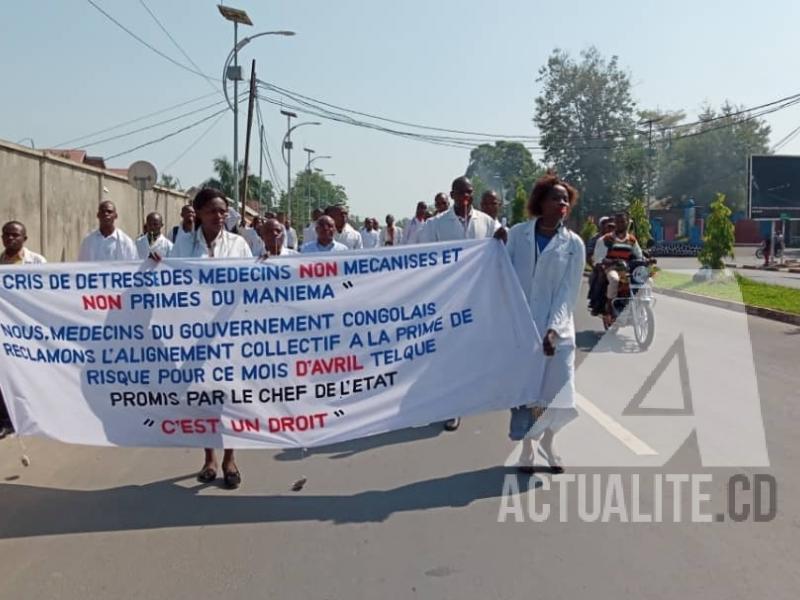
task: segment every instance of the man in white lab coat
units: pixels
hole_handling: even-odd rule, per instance
[[[388,246],[396,246],[401,244],[403,233],[403,229],[395,225],[395,219],[393,215],[390,214],[386,216],[386,227],[381,230],[379,236],[379,244],[381,247]]]
[[[145,233],[136,240],[137,251],[140,259],[148,258],[152,254],[156,254],[160,257],[168,257],[173,245],[162,233],[163,225],[163,218],[158,212],[152,212],[147,215],[145,225]]]
[[[136,245],[132,239],[122,231],[114,226],[118,216],[117,211],[113,202],[106,200],[99,204],[97,216],[99,225],[98,229],[92,232],[84,238],[79,249],[78,260],[82,262],[101,261],[131,261],[139,259]]]
[[[186,236],[191,237],[193,234],[195,226],[195,210],[191,204],[187,204],[181,208],[181,223],[173,227],[171,235],[171,242],[176,243],[181,236]]]
[[[407,245],[412,244],[416,244],[420,242],[420,236],[421,232],[425,226],[427,217],[427,206],[425,202],[419,202],[416,207],[415,215],[408,224],[405,229],[403,239],[403,244]]]
[[[447,196],[444,192],[440,192],[436,194],[434,199],[434,203],[436,214],[437,215],[441,214],[448,211],[450,207],[449,200]]]
[[[326,208],[325,214],[333,219],[336,231],[334,235],[335,241],[345,246],[349,249],[354,250],[363,248],[363,244],[361,236],[347,221],[348,213],[347,208],[343,205],[336,205]]]
[[[313,242],[305,243],[300,252],[304,254],[347,251],[349,248],[335,240],[335,232],[336,230],[334,221],[330,216],[324,215],[318,219],[316,226],[316,238]]]
[[[285,230],[283,225],[275,218],[271,218],[265,220],[260,229],[263,252],[259,255],[265,258],[279,256],[287,256],[298,255],[297,251],[289,248],[284,245],[285,237]]]
[[[453,208],[429,220],[421,230],[420,243],[473,239],[492,238],[500,227],[498,223],[488,215],[472,207],[473,185],[467,177],[462,176],[452,182],[450,195],[454,202]],[[460,426],[460,418],[455,418],[447,421],[444,426],[447,431],[454,431]]]
[[[263,244],[260,233],[260,228],[262,224],[262,220],[260,216],[256,215],[251,221],[251,223],[249,227],[240,228],[239,233],[245,240],[250,248],[253,256],[260,256],[264,251]]]
[[[365,221],[365,227],[361,230],[360,234],[362,238],[362,244],[364,249],[369,249],[378,247],[380,242],[380,236],[378,223],[376,219],[368,218]]]
[[[323,215],[323,211],[319,208],[315,208],[312,213],[312,219],[308,226],[303,229],[303,236],[302,243],[305,244],[311,242],[316,241],[316,224],[318,219]]]

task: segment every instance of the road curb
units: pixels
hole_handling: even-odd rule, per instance
[[[664,288],[654,287],[654,292],[668,296],[691,301],[737,312],[745,312],[750,315],[756,316],[767,319],[800,326],[800,315],[793,314],[771,309],[735,302],[668,288]]]

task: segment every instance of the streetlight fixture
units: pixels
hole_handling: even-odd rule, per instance
[[[321,122],[303,122],[291,127],[291,118],[297,118],[297,114],[286,110],[281,110],[280,113],[287,117],[287,130],[282,143],[282,156],[287,166],[287,219],[291,221],[292,204],[291,199],[291,152],[293,145],[291,138],[291,133],[296,129],[302,126],[311,125],[320,126]]]
[[[238,25],[252,26],[254,24],[246,12],[247,11],[219,4],[218,9],[223,18],[234,23],[234,46],[225,62],[222,81],[224,94],[229,107],[234,111],[234,142],[233,155],[234,201],[239,202],[238,144],[238,82],[243,81],[242,70],[238,63],[238,51],[256,37],[264,35],[294,35],[294,32],[284,31],[265,32],[248,37],[239,42],[238,37]],[[232,105],[228,97],[226,82],[229,78],[234,82],[234,101]],[[230,60],[233,59],[233,65],[229,67]]]

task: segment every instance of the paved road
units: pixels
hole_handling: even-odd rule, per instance
[[[783,271],[764,271],[749,269],[739,269],[738,272],[743,276],[766,283],[796,288],[800,288],[800,274]],[[666,269],[687,269],[694,270],[698,268],[697,258],[691,257],[683,258],[673,257],[659,257],[658,262],[659,266]],[[743,265],[762,265],[764,260],[755,258],[755,247],[737,246],[735,252],[733,263]],[[786,250],[786,259],[800,259],[800,249],[790,248]]]
[[[772,474],[778,482],[778,514],[771,522],[693,524],[685,519],[690,502],[682,495],[683,523],[584,523],[572,506],[564,524],[555,516],[542,523],[498,521],[504,483],[517,482],[526,501],[549,502],[557,515],[560,505],[558,489],[523,492],[567,478],[543,472],[532,479],[511,477],[503,465],[515,448],[506,438],[507,418],[503,413],[467,418],[457,434],[442,433],[437,427],[421,428],[320,450],[302,458],[297,452],[244,452],[240,458],[245,485],[234,493],[195,483],[193,473],[200,463],[199,451],[99,449],[32,440],[27,443],[32,466],[21,467],[17,441],[0,441],[0,587],[0,598],[121,599],[274,598],[370,600],[377,598],[473,599],[562,598],[705,598],[796,598],[800,583],[798,548],[800,490],[798,437],[800,373],[796,367],[798,328],[665,297],[657,304],[658,336],[649,353],[638,353],[627,330],[599,340],[598,322],[579,310],[579,389],[586,398],[581,417],[564,432],[561,450],[585,463],[586,448],[597,448],[599,464],[613,455],[622,460],[667,462],[661,467],[577,467],[567,473],[620,477],[627,496],[635,473],[645,482],[662,473],[711,473],[709,506],[714,514],[725,509],[727,478],[734,474]],[[683,333],[696,407],[711,408],[722,420],[741,414],[730,397],[748,393],[748,330],[755,355],[755,370],[771,467],[701,467],[697,442],[691,435],[676,453],[662,454],[669,443],[637,417],[619,417],[603,390],[629,376],[616,397],[626,396]],[[681,395],[680,379],[665,377],[665,383],[651,382],[656,401],[670,401]],[[641,494],[642,511],[651,513],[658,497],[672,503],[670,490],[657,493],[645,485]],[[290,485],[302,475],[309,479],[301,493],[290,492]],[[638,456],[637,440],[661,456]],[[603,376],[592,375],[603,361],[614,366]],[[664,373],[679,373],[680,360],[667,367]]]

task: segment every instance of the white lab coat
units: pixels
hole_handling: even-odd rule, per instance
[[[344,245],[349,249],[354,250],[363,248],[362,238],[358,231],[353,228],[349,223],[346,222],[341,232],[336,232],[334,235],[334,240],[339,243]]]
[[[284,225],[285,233],[285,243],[289,248],[294,249],[298,248],[298,243],[296,230],[292,227],[286,228]]]
[[[403,234],[403,228],[396,226],[394,228],[394,236],[393,245],[397,246],[402,244]],[[379,236],[379,246],[383,247],[387,245],[388,233],[388,226],[381,229]]]
[[[360,234],[362,239],[362,248],[369,249],[378,247],[380,239],[380,235],[378,231],[370,230],[371,231],[361,230]]]
[[[151,244],[147,234],[145,234],[136,239],[137,252],[140,259],[144,259],[148,258],[151,252],[155,252],[161,257],[168,257],[174,244],[168,240],[165,236],[161,235]]]
[[[316,224],[312,222],[312,223],[307,226],[303,231],[303,244],[305,244],[316,241],[317,236],[316,235]]]
[[[83,239],[79,250],[78,261],[85,262],[116,261],[133,261],[138,260],[138,253],[136,245],[132,239],[117,227],[112,234],[106,237],[99,230],[94,230]]]
[[[469,216],[469,221],[465,223],[455,212],[453,208],[428,220],[420,232],[419,239],[420,243],[426,243],[442,241],[453,241],[461,239],[480,239],[492,237],[499,227],[498,223],[488,215],[476,209],[472,210]]]
[[[248,258],[253,256],[249,246],[242,237],[222,229],[211,245],[213,256],[210,252],[201,228],[198,227],[192,236],[180,238],[173,247],[169,257],[186,258]]]
[[[263,242],[260,237],[259,233],[256,229],[249,227],[240,230],[240,234],[248,244],[254,257],[259,256],[264,253],[264,247]]]
[[[541,391],[535,404],[557,408],[575,408],[574,368],[575,354],[575,328],[573,314],[582,280],[585,261],[585,247],[580,237],[563,225],[540,255],[536,249],[534,231],[536,219],[516,225],[509,230],[506,248],[529,305],[530,311],[538,331],[543,335],[552,328],[558,336],[555,356],[545,358],[545,368]]]
[[[418,220],[415,215],[409,222],[405,229],[403,239],[403,244],[407,245],[420,243],[420,232],[424,229],[426,222],[425,220]]]

